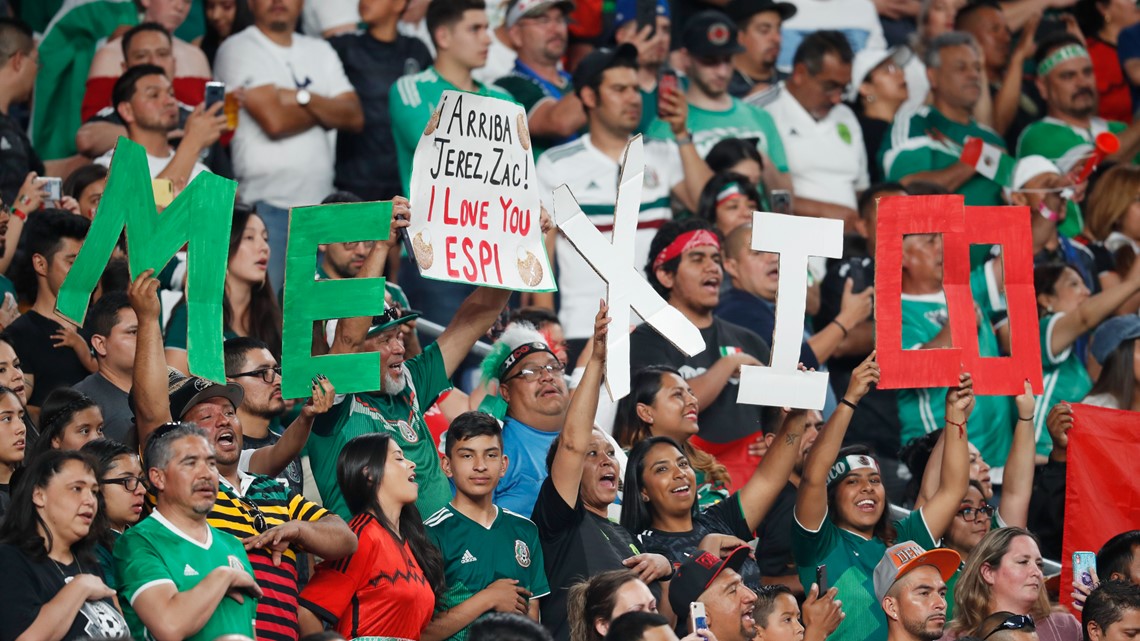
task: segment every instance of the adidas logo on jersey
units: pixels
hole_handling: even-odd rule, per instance
[[[186,564],[184,570],[184,576],[197,576],[200,574],[188,564]]]
[[[600,189],[600,187],[598,183],[593,180],[590,180],[586,187],[586,190],[593,190]]]
[[[461,564],[465,564],[475,562],[478,560],[469,550],[465,550],[465,551],[461,559]]]

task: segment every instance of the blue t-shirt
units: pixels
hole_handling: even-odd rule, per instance
[[[1117,48],[1117,55],[1122,68],[1129,59],[1140,58],[1140,24],[1124,28],[1118,35]],[[1134,105],[1140,103],[1140,90],[1137,86],[1133,85],[1131,89],[1132,100]]]
[[[723,292],[715,312],[716,316],[730,322],[752,330],[767,342],[771,343],[775,327],[775,305],[749,292],[733,287]],[[820,363],[806,340],[801,343],[800,359],[806,367],[820,369]]]
[[[492,500],[495,504],[521,515],[531,515],[541,486],[548,474],[545,464],[546,455],[559,432],[548,432],[535,429],[508,416],[504,421],[503,430],[504,453],[508,458],[508,470],[497,486]]]

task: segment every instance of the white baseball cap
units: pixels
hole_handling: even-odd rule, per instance
[[[849,102],[857,101],[859,88],[874,69],[887,60],[893,58],[896,65],[902,68],[913,54],[909,48],[903,45],[883,49],[873,49],[865,48],[855,55],[852,64],[852,73],[851,82],[845,99]]]

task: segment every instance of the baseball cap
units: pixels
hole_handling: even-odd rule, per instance
[[[1108,357],[1126,340],[1140,338],[1140,318],[1135,315],[1115,316],[1102,323],[1093,333],[1090,343],[1090,351],[1097,362],[1103,365]]]
[[[694,56],[702,58],[731,55],[745,50],[737,41],[737,29],[732,19],[720,11],[706,10],[694,15],[685,23],[680,43]]]
[[[699,555],[688,560],[677,568],[676,572],[669,585],[669,600],[673,610],[678,615],[678,626],[687,620],[689,605],[700,597],[726,568],[739,572],[752,549],[747,545],[734,548],[724,559],[705,551]]]
[[[176,421],[181,419],[193,407],[212,398],[224,398],[230,401],[235,409],[241,406],[244,398],[244,389],[236,383],[221,384],[195,376],[184,376],[176,370],[168,370],[168,392],[171,415]]]
[[[739,26],[754,15],[764,12],[773,11],[778,13],[782,21],[786,21],[795,15],[798,8],[793,4],[786,2],[779,2],[772,0],[731,0],[728,5],[724,7],[724,12]]]
[[[616,29],[637,18],[637,10],[638,0],[618,0],[615,7],[614,20],[614,28]],[[656,15],[670,18],[671,14],[668,0],[656,0]]]
[[[504,23],[508,28],[514,26],[521,19],[525,17],[534,17],[546,12],[549,8],[559,7],[567,14],[574,10],[574,3],[570,0],[515,0],[508,7]]]
[[[961,556],[956,552],[942,547],[927,551],[913,541],[906,541],[888,548],[873,572],[873,582],[876,599],[881,602],[893,584],[906,574],[918,567],[929,565],[936,568],[944,581],[948,581],[958,569],[961,563]]]
[[[383,314],[373,317],[372,323],[366,335],[370,337],[392,327],[415,320],[420,317],[420,313],[415,311],[406,311],[397,305],[387,305]]]
[[[574,87],[579,89],[590,85],[618,60],[630,60],[635,67],[637,65],[638,51],[632,44],[624,43],[611,48],[602,48],[596,49],[588,54],[579,62],[572,75],[572,82]]]
[[[901,68],[909,60],[913,53],[907,46],[897,46],[885,49],[879,48],[866,48],[858,52],[855,56],[852,63],[852,74],[851,81],[846,98],[847,102],[855,102],[858,97],[858,90],[861,85],[878,66],[889,59],[893,59],[896,65]]]
[[[1040,155],[1030,155],[1018,160],[1014,168],[1010,190],[1016,191],[1022,188],[1031,180],[1037,176],[1047,173],[1062,174],[1059,168],[1051,161]]]

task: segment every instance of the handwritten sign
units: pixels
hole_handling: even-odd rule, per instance
[[[540,226],[540,203],[526,115],[521,106],[508,101],[456,91],[444,91],[439,106],[424,131],[414,155],[411,184],[412,223],[408,230],[420,275],[431,279],[523,291],[552,291],[556,289]]]

